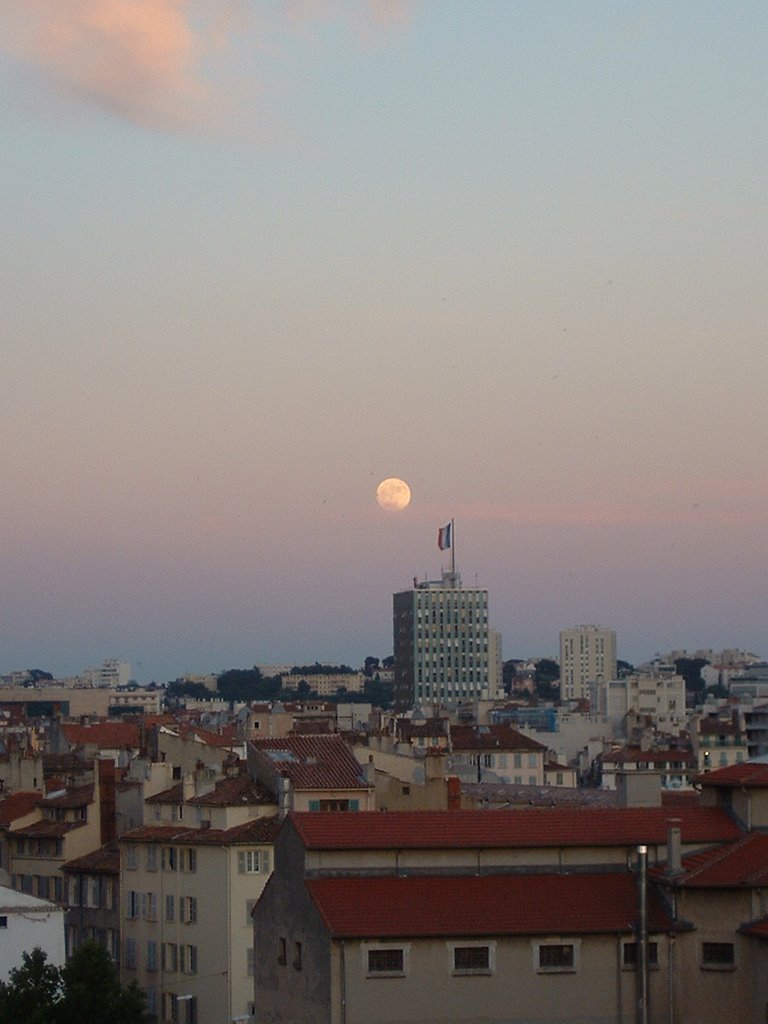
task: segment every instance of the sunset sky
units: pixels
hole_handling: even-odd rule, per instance
[[[492,625],[502,631],[505,658],[556,654],[560,628],[594,622],[617,629],[619,657],[636,662],[673,648],[743,647],[768,656],[768,62],[768,6],[761,0],[550,0],[4,0],[0,9],[0,134],[3,497],[0,533],[0,672],[37,666],[64,677],[111,656],[128,659],[142,682],[265,662],[360,662],[392,653],[391,594],[450,562],[436,546],[436,529],[455,518],[457,563],[465,583],[489,588]],[[399,513],[378,507],[375,486],[390,475],[409,482],[413,501]]]

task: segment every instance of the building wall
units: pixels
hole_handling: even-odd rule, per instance
[[[394,701],[400,707],[430,704],[446,705],[488,699],[497,692],[491,693],[492,675],[489,664],[488,594],[486,590],[463,588],[457,575],[444,572],[442,580],[418,583],[412,589],[393,595],[393,614],[395,671]]]
[[[23,952],[39,947],[46,953],[49,963],[55,966],[63,965],[65,958],[64,910],[60,907],[14,891],[4,886],[0,886],[0,906],[2,910],[0,917],[0,982],[8,982],[11,970],[21,966]]]
[[[170,847],[160,842],[128,844],[134,849],[130,856],[124,845],[121,866],[123,954],[121,975],[124,983],[135,980],[144,991],[155,993],[150,998],[160,1016],[163,1003],[169,995],[191,995],[197,999],[197,1017],[200,1023],[231,1020],[249,1013],[253,994],[253,981],[248,953],[254,943],[250,911],[268,879],[272,861],[272,846],[245,847],[207,844],[174,845],[178,868],[163,867],[163,850]],[[238,854],[249,849],[259,853],[259,871],[240,872]],[[180,947],[196,950],[196,971],[180,970]],[[182,919],[183,900],[196,899],[195,921]],[[148,944],[155,942],[155,968],[151,967]],[[177,969],[172,970],[172,953],[167,950],[169,944],[176,947]],[[187,851],[195,850],[195,871],[190,871]],[[166,970],[162,970],[164,944],[166,948]]]
[[[590,698],[590,683],[600,683],[616,678],[616,632],[599,626],[585,625],[562,630],[560,634],[560,670],[561,700],[578,700]]]
[[[615,1024],[616,1020],[634,1021],[636,997],[636,973],[622,967],[622,946],[631,936],[553,936],[416,939],[407,942],[333,941],[333,970],[337,977],[334,993],[346,992],[346,1020],[361,1024],[461,1024],[471,1021],[492,1021],[496,1024],[548,1024],[577,1021],[581,1024]],[[366,970],[368,949],[405,947],[407,968],[402,977],[371,977]],[[667,1022],[666,937],[653,936],[659,947],[661,967],[651,973],[651,1024]],[[480,974],[462,974],[453,971],[453,945],[489,945],[493,970]],[[577,961],[574,970],[544,971],[537,966],[539,943],[575,944]],[[334,1007],[333,1024],[340,1024],[342,1018],[337,997]]]

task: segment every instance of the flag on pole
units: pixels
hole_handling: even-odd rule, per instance
[[[443,527],[438,529],[437,541],[438,547],[441,551],[452,548],[452,524],[450,523]]]

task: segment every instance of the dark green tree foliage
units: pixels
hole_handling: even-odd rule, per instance
[[[63,986],[63,997],[56,1007],[55,1024],[145,1024],[147,1019],[143,994],[133,982],[128,988],[121,985],[114,965],[105,948],[97,943],[87,942],[79,947],[61,971]]]
[[[177,699],[186,696],[203,700],[209,699],[213,696],[210,690],[202,683],[175,680],[167,685],[166,690],[166,696],[170,699]]]
[[[52,674],[46,671],[38,669],[29,669],[28,672],[30,681],[33,682],[46,681],[50,681],[54,678]]]
[[[559,696],[559,685],[560,671],[556,661],[542,657],[537,663],[534,678],[537,696],[543,700],[557,700]]]
[[[701,669],[710,662],[706,659],[700,658],[691,658],[683,657],[675,660],[675,667],[676,673],[684,678],[686,689],[692,691],[703,691],[705,688],[705,683],[701,676]]]
[[[0,1022],[10,1024],[134,1024],[147,1024],[144,995],[133,982],[127,989],[120,984],[114,964],[105,949],[97,943],[84,943],[75,952],[67,964],[60,969],[48,963],[46,954],[38,948],[22,955],[22,965],[11,972],[7,983],[0,983]]]
[[[7,1024],[53,1024],[53,1010],[61,995],[61,981],[59,969],[47,962],[46,954],[40,948],[34,948],[31,953],[22,952],[22,965],[10,971],[8,983],[0,982],[0,1022]]]
[[[301,676],[325,674],[353,674],[356,670],[347,665],[324,665],[317,662],[313,665],[303,666],[295,666],[291,668],[290,674]]]
[[[229,669],[217,677],[218,695],[229,702],[235,701],[274,700],[279,696],[280,688],[280,680],[262,676],[260,670],[255,666],[251,669]]]

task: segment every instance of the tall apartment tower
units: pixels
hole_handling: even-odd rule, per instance
[[[480,588],[462,588],[459,573],[445,571],[439,581],[415,581],[411,589],[393,595],[394,660],[394,704],[401,709],[429,704],[449,705],[496,698],[501,681],[498,677],[497,665],[500,642],[493,643],[488,626],[488,591]]]
[[[561,699],[571,700],[590,699],[590,684],[602,684],[616,678],[617,670],[616,643],[616,634],[614,630],[592,625],[583,625],[560,631],[560,685]]]

